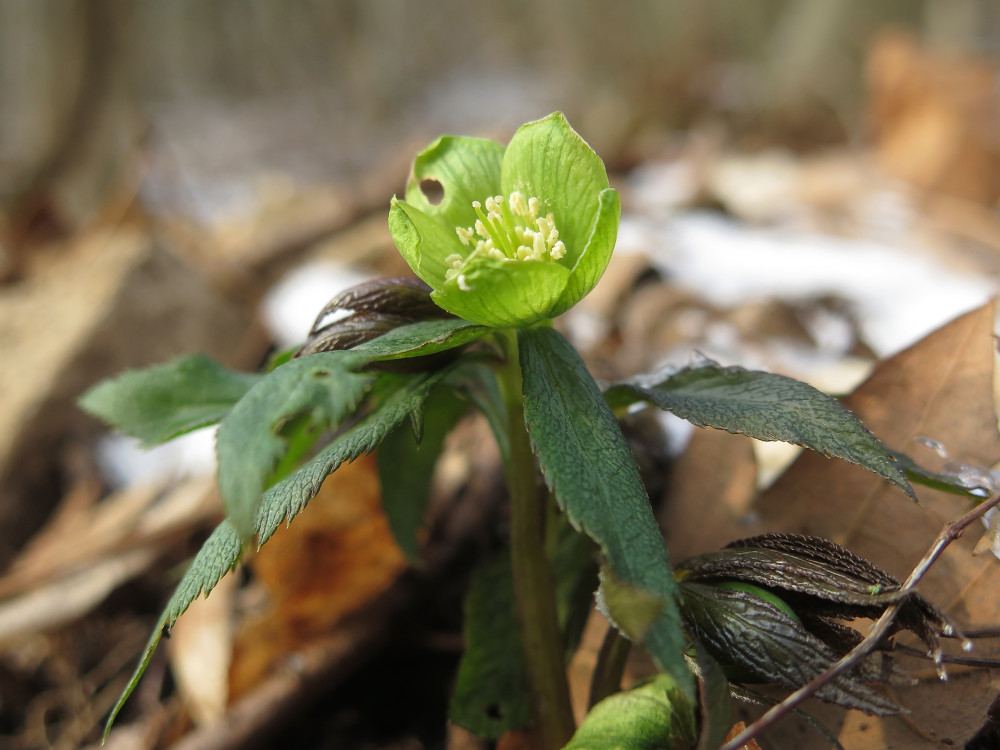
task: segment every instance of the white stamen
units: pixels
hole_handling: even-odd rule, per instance
[[[566,257],[566,246],[561,242],[552,212],[540,217],[541,201],[533,196],[526,199],[520,191],[513,191],[505,201],[504,195],[488,196],[483,203],[473,200],[472,205],[477,217],[472,227],[456,227],[456,232],[463,245],[473,249],[468,255],[452,254],[445,259],[447,281],[456,280],[460,289],[467,292],[471,289],[462,270],[473,257],[484,256],[503,261],[529,260],[546,262],[559,261]]]

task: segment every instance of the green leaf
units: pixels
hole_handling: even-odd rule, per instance
[[[483,335],[489,330],[461,320],[450,319],[424,321],[401,327],[349,351],[335,351],[312,354],[291,361],[270,373],[257,383],[224,419],[218,433],[219,484],[229,517],[245,537],[252,535],[261,493],[287,473],[323,431],[338,424],[355,409],[376,378],[376,374],[358,371],[375,361],[433,354],[463,345]]]
[[[117,716],[132,693],[146,670],[165,630],[172,628],[176,621],[201,594],[208,596],[224,575],[233,569],[242,556],[242,538],[228,520],[224,520],[207,539],[188,568],[162,614],[147,644],[142,657],[133,674],[107,719],[104,730],[104,739],[106,739]]]
[[[598,585],[598,565],[595,545],[590,538],[574,529],[565,516],[560,514],[554,518],[550,516],[547,523],[558,524],[553,562],[553,576],[555,580],[557,612],[559,623],[564,636],[567,662],[571,659],[578,646],[594,603],[594,593]]]
[[[397,543],[410,561],[417,564],[420,560],[420,548],[417,533],[423,521],[430,497],[433,474],[447,434],[468,408],[468,402],[459,398],[451,391],[438,389],[430,397],[423,412],[422,438],[418,442],[413,431],[405,423],[397,427],[382,441],[377,454],[377,463],[381,489],[382,506]]]
[[[601,584],[599,600],[601,609],[606,612],[613,625],[628,639],[635,642],[642,642],[649,630],[663,612],[665,601],[647,589],[629,585],[621,581],[609,570],[605,568],[601,573]]]
[[[529,726],[533,715],[516,611],[509,550],[482,564],[474,573],[465,602],[465,651],[459,667],[449,713],[452,721],[482,738],[497,739],[506,731]]]
[[[129,371],[95,385],[80,398],[80,406],[89,413],[101,419],[123,433],[138,438],[146,448],[165,442],[187,432],[220,421],[240,398],[260,379],[260,375],[232,372],[201,354],[179,358],[170,363],[143,370]]]
[[[406,419],[413,410],[421,408],[430,391],[449,371],[408,377],[385,376],[392,386],[385,388],[384,398],[370,415],[340,436],[310,461],[266,492],[258,512],[257,525],[259,545],[263,545],[283,521],[290,521],[314,497],[325,478],[344,462],[354,459],[373,450],[388,433]],[[139,664],[106,723],[105,738],[121,709],[145,671],[165,629],[169,629],[194,600],[203,592],[207,596],[221,578],[235,566],[242,554],[243,538],[228,518],[218,526],[199,551],[176,589],[150,638]]]
[[[290,522],[316,494],[326,477],[346,461],[351,461],[372,451],[414,411],[422,408],[432,388],[446,376],[449,370],[445,369],[438,372],[405,377],[383,377],[380,381],[384,386],[381,400],[365,418],[341,434],[296,471],[266,491],[261,502],[257,518],[257,546],[262,546],[283,522]]]
[[[677,606],[678,591],[664,542],[650,507],[636,464],[611,410],[575,350],[560,334],[550,328],[535,328],[518,332],[527,429],[545,479],[572,524],[597,542],[614,576],[624,584],[649,591],[663,600],[663,612],[650,627],[644,641],[663,670],[674,677],[684,693],[693,700],[694,684],[683,658],[685,639]]]
[[[697,737],[694,719],[695,707],[683,688],[669,675],[661,674],[629,690],[614,694],[593,707],[569,743],[565,746],[565,750],[690,750],[695,744]]]
[[[828,539],[785,533],[770,533],[733,542],[721,550],[692,557],[678,564],[679,577],[686,581],[734,585],[755,584],[750,590],[765,598],[776,595],[788,600],[799,615],[815,617],[867,617],[876,620],[890,604],[900,602],[901,606],[896,618],[896,625],[911,631],[924,642],[930,654],[940,655],[939,634],[956,632],[957,628],[945,612],[915,591],[903,589],[901,583],[881,568]],[[765,586],[773,593],[764,595],[756,586]]]
[[[504,553],[485,562],[474,573],[465,605],[465,652],[461,661],[449,711],[451,720],[481,737],[496,739],[505,731],[529,726],[533,717],[532,703],[521,644],[509,548]],[[575,652],[592,605],[593,592],[596,585],[596,566],[592,541],[561,520],[557,534],[553,562],[559,627],[563,635],[567,663]]]
[[[294,360],[270,373],[247,393],[223,420],[218,431],[217,448],[219,462],[218,481],[228,517],[244,538],[251,538],[262,492],[274,481],[279,462],[289,449],[289,436],[302,440],[303,418],[314,436],[335,425],[355,408],[375,379],[374,374],[358,374],[352,370],[367,360],[354,352],[320,352]]]
[[[915,495],[890,451],[863,426],[859,420],[832,397],[802,382],[780,375],[711,363],[678,371],[653,384],[632,381],[613,385],[606,393],[609,402],[615,409],[643,400],[700,426],[707,426],[749,436],[764,441],[782,441],[809,448],[827,456],[834,456],[859,465],[881,476],[899,487],[915,501]]]
[[[949,474],[943,474],[931,471],[920,465],[908,455],[897,451],[891,451],[894,458],[910,482],[948,493],[981,500],[992,495],[992,490],[986,481],[975,484],[971,484],[961,476]]]
[[[483,415],[491,429],[503,462],[507,461],[510,453],[509,438],[506,427],[506,413],[495,372],[491,367],[481,363],[467,363],[449,380],[452,386],[466,395]]]
[[[360,345],[351,350],[355,353],[364,354],[367,358],[364,363],[416,357],[434,354],[463,346],[482,337],[490,332],[489,328],[458,319],[438,319],[422,321],[399,327],[377,338]]]

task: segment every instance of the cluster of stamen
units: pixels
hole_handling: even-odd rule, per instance
[[[468,261],[479,256],[485,256],[504,261],[533,260],[556,261],[565,257],[566,247],[559,237],[552,212],[540,217],[540,200],[535,197],[526,198],[519,192],[514,190],[506,201],[501,194],[487,198],[484,205],[474,200],[472,204],[478,218],[473,226],[468,228],[457,227],[456,232],[463,245],[473,250],[466,256],[454,252],[444,260],[447,265],[446,280],[456,279],[460,289],[467,291],[471,289],[466,282],[463,271]]]

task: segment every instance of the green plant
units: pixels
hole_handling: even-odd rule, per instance
[[[548,322],[580,300],[598,282],[615,245],[620,208],[601,161],[558,113],[519,128],[507,147],[484,139],[442,137],[416,158],[404,200],[392,200],[388,223],[399,250],[420,279],[374,281],[348,291],[324,308],[303,346],[264,374],[232,373],[202,356],[190,357],[100,384],[82,397],[83,408],[150,445],[218,421],[218,481],[227,514],[193,561],[156,626],[142,660],[107,724],[112,722],[140,678],[164,630],[237,564],[246,544],[264,545],[279,526],[293,519],[337,467],[381,446],[397,470],[382,472],[384,506],[402,549],[412,556],[437,452],[447,432],[471,403],[487,417],[501,452],[511,505],[510,555],[487,564],[475,577],[468,601],[468,646],[453,701],[453,719],[486,736],[535,722],[544,748],[618,746],[716,747],[729,726],[729,684],[718,663],[795,689],[812,679],[858,642],[828,619],[832,616],[879,613],[905,600],[903,624],[934,645],[934,632],[952,627],[939,611],[848,551],[801,538],[757,541],[755,567],[745,564],[745,546],[673,568],[617,417],[640,403],[665,409],[694,423],[766,440],[783,440],[861,465],[914,496],[898,459],[832,397],[787,377],[707,363],[599,387],[572,346]],[[633,691],[616,694],[622,641],[610,642],[594,695],[610,695],[577,731],[570,707],[564,664],[581,607],[585,610],[600,580],[599,603],[621,632],[650,651],[663,675]],[[819,696],[878,714],[897,711],[895,704],[861,683],[874,675],[868,666],[833,680]],[[809,667],[795,672],[731,647],[747,624],[797,656],[784,662]],[[753,574],[780,557],[796,581]],[[433,203],[424,192],[429,180],[438,183],[444,198]],[[482,712],[486,703],[503,707],[499,718]],[[325,323],[332,310],[350,311],[348,317]]]

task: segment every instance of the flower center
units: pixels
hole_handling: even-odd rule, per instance
[[[460,289],[470,291],[463,272],[469,261],[478,256],[486,256],[505,261],[535,260],[549,262],[561,260],[565,255],[566,249],[559,236],[552,213],[539,217],[540,201],[535,197],[526,198],[519,192],[514,190],[506,201],[501,194],[487,198],[484,205],[476,200],[472,204],[478,218],[470,228],[455,227],[462,244],[473,250],[465,257],[458,253],[451,254],[444,260],[449,267],[446,271],[446,280],[456,279]]]

